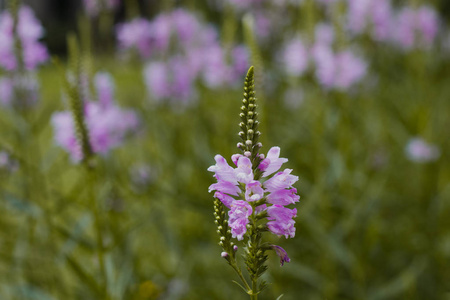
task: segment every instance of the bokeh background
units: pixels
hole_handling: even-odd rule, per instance
[[[319,299],[450,299],[450,33],[448,28],[450,1],[328,0],[240,0],[176,1],[88,0],[84,1],[32,0],[28,1],[0,1],[0,183],[0,299],[247,299],[241,289],[230,281],[236,276],[221,257],[213,214],[213,198],[207,187],[215,181],[207,170],[218,153],[229,159],[237,151],[239,114],[245,71],[254,64],[264,153],[276,144],[300,180],[295,186],[301,195],[294,239],[266,237],[286,249],[292,261],[280,268],[278,257],[272,253],[265,279],[272,283],[260,299]],[[82,79],[74,82],[84,100],[95,103],[84,112],[96,154],[94,170],[89,171],[80,163],[64,77],[73,78],[67,44],[68,33],[76,34],[82,53]],[[102,252],[104,265],[99,262],[98,252]]]

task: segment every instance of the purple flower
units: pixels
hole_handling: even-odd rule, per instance
[[[407,50],[415,47],[422,48],[429,48],[433,43],[438,32],[439,26],[439,19],[435,11],[431,7],[423,6],[418,9],[415,9],[408,7],[403,8],[397,15],[393,29],[392,39],[394,43],[399,44],[402,48]]]
[[[219,191],[219,192],[235,196],[239,196],[238,195],[241,191],[238,186],[232,183],[227,181],[223,181],[219,180],[218,182],[209,186],[209,192],[214,191]]]
[[[215,191],[214,197],[220,200],[227,208],[231,208],[231,205],[232,203],[235,199],[232,197],[226,194],[219,191],[217,191],[216,193]]]
[[[372,37],[378,41],[386,41],[389,37],[392,26],[392,8],[389,0],[348,0],[348,11],[347,20],[350,31],[355,34],[360,34],[370,28]]]
[[[289,205],[298,202],[300,198],[297,194],[296,195],[297,191],[294,187],[290,189],[284,189],[276,190],[270,193],[267,197],[267,202],[276,205]]]
[[[249,158],[243,156],[241,157],[240,157],[237,163],[237,167],[234,171],[237,181],[238,181],[245,184],[247,184],[254,180],[253,179],[254,175],[253,176],[252,164]]]
[[[282,60],[285,67],[286,71],[289,75],[295,76],[299,76],[303,74],[306,70],[308,66],[309,59],[308,54],[308,50],[301,39],[297,37],[286,44],[282,56]]]
[[[429,144],[422,139],[417,137],[410,140],[406,146],[405,151],[408,158],[412,161],[422,163],[429,162],[437,160],[440,156],[440,150],[436,145]]]
[[[290,209],[280,205],[273,205],[267,208],[268,216],[268,220],[271,220],[266,224],[271,232],[279,236],[284,235],[287,239],[289,236],[293,238],[295,235],[295,226],[294,228],[295,221],[292,219],[295,218],[297,214],[297,209]]]
[[[251,202],[259,200],[263,198],[264,196],[264,191],[260,182],[258,181],[252,181],[246,185],[245,197],[246,201]]]
[[[151,37],[152,31],[153,29],[150,22],[142,18],[137,18],[127,23],[117,25],[116,29],[117,39],[119,44],[119,48],[123,51],[133,49],[137,50],[137,52],[142,58],[146,58],[150,56],[152,50]]]
[[[35,69],[37,65],[41,64],[48,60],[49,56],[46,47],[39,42],[39,39],[43,37],[44,31],[40,23],[36,18],[32,10],[27,6],[22,6],[19,10],[18,15],[17,36],[20,40],[23,52],[21,53],[25,68],[29,70]],[[15,53],[15,43],[13,33],[13,17],[9,11],[5,11],[0,14],[0,66],[10,71],[18,69],[17,60]]]
[[[350,50],[346,50],[337,54],[335,58],[335,62],[337,71],[334,84],[335,88],[342,90],[346,90],[358,82],[366,75],[367,71],[367,64],[360,58],[356,56]]]
[[[249,221],[248,217],[252,214],[252,207],[246,201],[240,200],[234,200],[231,205],[231,208],[229,212],[229,225],[231,229],[232,237],[242,241],[243,235],[247,232],[247,225]]]
[[[282,164],[288,161],[288,159],[284,158],[279,158],[280,152],[280,148],[278,147],[272,147],[268,152],[267,156],[261,163],[264,167],[259,169],[265,172],[263,173],[263,177],[266,177],[270,175],[279,170]]]
[[[290,175],[292,171],[292,169],[286,169],[282,172],[279,172],[274,176],[268,180],[264,183],[264,186],[267,191],[272,192],[282,189],[291,188],[293,184],[297,181],[298,181],[298,176]]]
[[[334,89],[346,90],[361,80],[367,74],[367,64],[363,59],[357,56],[351,50],[345,50],[336,54],[332,50],[331,46],[319,44],[316,44],[313,48],[312,52],[316,67],[316,75],[321,85],[328,89]]]
[[[194,82],[195,78],[191,72],[192,71],[189,67],[189,62],[181,57],[173,57],[169,62],[151,62],[144,68],[144,77],[148,92],[156,101],[160,102],[163,100],[175,101],[186,106],[193,98],[194,94]]]
[[[105,72],[99,72],[95,75],[94,80],[94,84],[96,89],[98,101],[104,106],[108,106],[112,104],[113,103],[114,95],[114,83],[112,78],[111,75]]]
[[[136,114],[130,110],[123,110],[111,102],[101,103],[100,102],[86,101],[84,106],[85,124],[88,130],[91,147],[94,153],[107,154],[110,150],[119,146],[127,134],[136,130],[139,124],[139,121]],[[68,111],[54,113],[52,117],[52,123],[55,133],[55,140],[57,144],[69,152],[73,161],[76,162],[82,159],[82,153],[76,137],[75,129],[72,114]]]
[[[169,72],[168,67],[162,62],[151,62],[145,67],[144,71],[144,77],[147,87],[149,94],[153,96],[155,100],[160,101],[163,99],[170,97],[170,93]]]
[[[373,1],[371,10],[373,27],[372,32],[372,36],[374,40],[379,41],[385,41],[389,39],[391,33],[393,16],[392,8],[389,0],[384,0]]]
[[[421,33],[422,37],[422,42],[427,46],[432,44],[438,32],[439,28],[439,24],[440,20],[435,10],[427,6],[423,6],[418,9],[417,14],[417,30]]]
[[[231,166],[229,166],[225,158],[224,158],[220,155],[216,155],[215,157],[216,165],[210,166],[207,170],[215,173],[214,177],[218,180],[221,180],[230,182],[234,184],[237,184],[237,179],[234,170]]]
[[[247,70],[248,64],[249,66],[250,57],[248,49],[244,46],[243,45],[239,45],[235,47],[234,47],[232,51],[232,55],[231,55],[233,60],[232,65],[234,78],[232,79],[240,79],[240,78]]]
[[[271,247],[276,253],[280,258],[280,263],[282,267],[286,261],[288,263],[290,262],[290,258],[288,257],[287,253],[282,247],[275,245],[271,245]]]
[[[335,58],[332,48],[328,45],[317,44],[312,47],[312,55],[315,65],[315,74],[320,84],[324,86],[325,88],[329,89],[333,87],[336,73]]]
[[[283,235],[286,237],[294,237],[295,233],[295,221],[292,219],[296,216],[297,210],[283,207],[298,202],[300,197],[296,194],[297,190],[291,186],[298,180],[298,177],[290,174],[292,170],[287,169],[282,172],[279,172],[265,181],[254,180],[254,176],[252,163],[247,155],[234,154],[231,159],[235,163],[236,168],[231,167],[221,155],[215,155],[216,164],[208,168],[208,171],[213,172],[217,182],[213,184],[209,187],[209,191],[216,191],[214,197],[220,200],[224,205],[230,209],[229,214],[229,223],[232,230],[232,236],[241,240],[246,231],[246,227],[249,222],[249,216],[253,214],[257,215],[264,211],[267,211],[267,226],[271,232],[277,235]],[[267,158],[263,159],[261,163],[265,165],[261,170],[266,172],[264,176],[268,177],[274,172],[276,172],[287,159],[279,158],[280,151],[280,147],[272,147],[268,153]],[[245,200],[235,200],[235,197],[245,198]],[[258,203],[254,201],[263,201]]]

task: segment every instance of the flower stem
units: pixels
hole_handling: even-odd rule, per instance
[[[258,296],[257,287],[257,278],[254,278],[252,281],[252,288],[251,292],[250,297],[251,300],[257,300]]]
[[[99,204],[96,195],[95,190],[97,183],[97,177],[96,170],[92,167],[90,167],[87,163],[85,164],[88,175],[87,177],[88,181],[89,191],[93,209],[96,234],[97,258],[98,258],[101,276],[101,282],[102,292],[105,298],[105,299],[109,299],[108,290],[108,283],[107,274],[105,266],[105,260],[103,240],[103,235],[101,215]]]

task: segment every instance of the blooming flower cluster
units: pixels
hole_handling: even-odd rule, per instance
[[[363,79],[367,72],[367,63],[360,57],[355,54],[351,49],[347,49],[337,52],[333,50],[334,34],[331,26],[324,24],[319,24],[316,28],[315,39],[315,43],[311,44],[303,41],[299,36],[287,42],[282,53],[281,58],[285,69],[288,74],[292,76],[301,76],[311,67],[319,83],[326,89],[347,90]]]
[[[172,100],[187,104],[194,99],[196,94],[195,83],[200,81],[210,88],[216,88],[235,84],[240,77],[245,73],[248,60],[248,51],[242,46],[237,46],[231,49],[229,53],[222,48],[215,29],[211,26],[203,23],[193,14],[183,9],[178,9],[171,12],[158,15],[152,22],[142,18],[135,19],[127,23],[118,25],[117,30],[117,38],[121,52],[126,53],[133,49],[143,59],[147,61],[143,73],[150,97],[157,102],[164,100]]]
[[[432,46],[437,35],[440,21],[438,15],[434,9],[429,6],[422,6],[415,8],[406,5],[396,12],[393,8],[390,0],[347,0],[348,4],[347,21],[347,26],[352,34],[361,34],[368,31],[373,40],[391,43],[397,45],[406,50],[417,48],[427,49]]]
[[[287,162],[287,158],[280,158],[280,147],[271,147],[265,159],[263,155],[259,156],[262,159],[256,171],[252,170],[252,164],[248,156],[236,154],[231,157],[236,168],[231,167],[223,157],[217,154],[215,158],[216,164],[210,167],[208,171],[214,172],[217,183],[212,184],[209,188],[210,192],[215,191],[214,197],[220,200],[229,209],[229,224],[233,238],[242,239],[247,230],[250,216],[265,215],[268,221],[266,225],[269,231],[278,236],[295,237],[294,219],[297,214],[297,210],[286,207],[299,201],[297,191],[292,185],[298,180],[297,176],[291,175],[292,169],[286,169],[281,172],[277,172],[283,163]]]
[[[408,158],[412,161],[422,163],[429,162],[437,160],[440,156],[440,149],[435,145],[430,144],[424,141],[422,138],[418,137],[411,139],[408,143],[405,148],[405,152]]]
[[[426,49],[430,48],[433,44],[437,35],[440,21],[435,10],[428,6],[422,6],[416,9],[408,7],[403,8],[397,15],[393,28],[392,40],[404,49],[407,50],[417,48]]]
[[[44,36],[44,30],[40,23],[36,18],[31,8],[27,6],[23,6],[18,10],[17,37],[20,41],[22,53],[20,53],[24,66],[27,70],[31,70],[35,69],[37,65],[41,64],[47,61],[49,56],[46,47],[38,40]],[[19,66],[15,51],[16,45],[14,31],[14,19],[12,15],[9,11],[5,11],[0,14],[0,66],[9,71],[16,70]]]
[[[113,83],[111,77],[106,73],[97,73],[94,81],[97,91],[98,101],[84,101],[84,105],[85,123],[89,133],[89,139],[93,153],[106,154],[110,150],[120,145],[127,133],[135,130],[138,126],[138,119],[136,114],[132,111],[128,110],[124,110],[113,103]],[[54,113],[52,117],[52,124],[54,128],[56,143],[70,153],[71,157],[74,162],[80,161],[83,157],[81,149],[76,137],[75,126],[72,113],[68,111]]]

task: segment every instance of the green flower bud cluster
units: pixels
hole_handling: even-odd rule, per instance
[[[256,100],[254,82],[254,68],[250,67],[246,76],[244,86],[244,91],[240,116],[241,121],[239,124],[241,131],[238,133],[242,141],[238,143],[238,148],[242,150],[243,154],[251,159],[254,170],[260,163],[259,150],[263,145],[258,141],[261,134],[258,130],[259,125]]]
[[[89,138],[89,133],[85,122],[84,109],[84,105],[81,93],[81,77],[83,73],[83,63],[77,39],[74,35],[69,35],[68,40],[70,63],[70,70],[69,75],[73,76],[72,81],[70,78],[66,78],[65,83],[66,92],[69,98],[69,102],[70,110],[73,116],[73,117],[77,140],[81,148],[83,156],[83,161],[88,161],[93,154],[93,153]]]
[[[232,236],[231,231],[228,225],[228,217],[227,212],[224,205],[219,199],[215,198],[214,203],[214,212],[215,222],[218,228],[217,232],[220,237],[219,244],[222,248],[228,255],[225,258],[229,264],[234,260],[235,250],[233,247],[235,246],[232,240]]]

